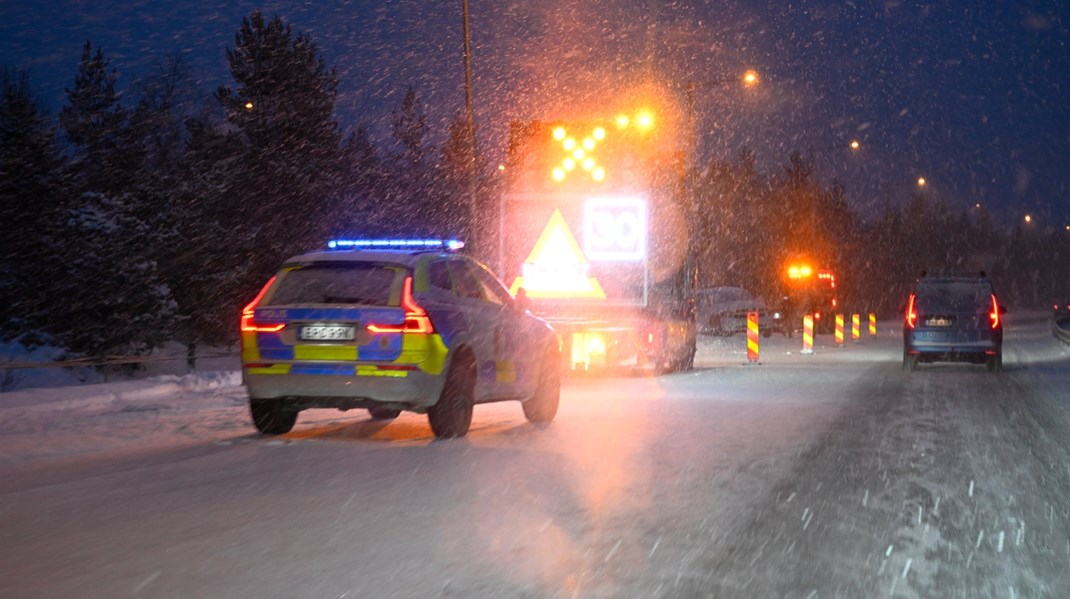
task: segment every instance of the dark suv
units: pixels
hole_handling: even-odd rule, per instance
[[[922,275],[917,281],[905,307],[903,369],[912,372],[920,362],[961,361],[986,364],[989,371],[1002,371],[1003,314],[1007,311],[998,302],[991,283],[983,273],[972,275]]]

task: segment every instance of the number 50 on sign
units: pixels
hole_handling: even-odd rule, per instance
[[[643,199],[634,197],[605,197],[588,199],[584,207],[584,252],[589,261],[640,261],[646,259],[647,243],[647,220],[646,203]]]

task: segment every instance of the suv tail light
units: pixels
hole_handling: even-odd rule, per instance
[[[254,319],[254,312],[256,307],[275,280],[273,275],[257,295],[242,311],[240,326],[241,332],[277,332],[285,328],[286,323],[273,323],[259,322]]]
[[[394,325],[368,324],[366,328],[370,333],[409,333],[428,334],[434,332],[434,328],[426,311],[415,302],[412,293],[412,277],[408,276],[404,281],[401,300],[401,306],[405,311],[405,321],[400,325]]]
[[[991,328],[995,329],[999,328],[1000,324],[1000,316],[999,307],[996,299],[994,295],[991,296],[992,301],[991,312],[989,313]]]
[[[909,297],[908,303],[905,314],[905,322],[908,327],[912,329],[915,328],[918,316],[915,307],[915,303],[916,295],[912,293]]]

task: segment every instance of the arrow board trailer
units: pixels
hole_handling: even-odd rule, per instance
[[[693,365],[696,333],[694,263],[687,252],[687,221],[671,193],[662,193],[632,160],[627,177],[615,177],[614,161],[590,148],[587,155],[601,158],[596,167],[604,169],[600,178],[573,176],[573,180],[556,181],[551,168],[516,153],[526,145],[514,139],[509,182],[500,202],[499,273],[515,295],[527,295],[532,311],[552,324],[559,337],[567,367],[576,372],[629,368],[638,368],[663,372],[687,369]],[[538,133],[550,127],[528,127],[528,146],[539,147]]]

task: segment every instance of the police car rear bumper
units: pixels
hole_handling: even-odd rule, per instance
[[[355,369],[353,362],[345,365],[323,365],[321,373],[305,373],[283,372],[289,364],[272,366],[277,372],[265,373],[263,368],[243,368],[243,380],[251,400],[282,399],[294,409],[320,408],[366,408],[379,406],[421,412],[437,402],[444,384],[444,377],[415,370],[381,370],[369,368],[357,375],[338,373],[341,368],[348,368],[351,374]]]

